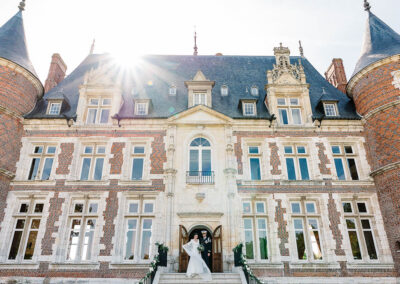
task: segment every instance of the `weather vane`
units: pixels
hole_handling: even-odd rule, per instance
[[[25,0],[22,0],[19,4],[18,8],[19,8],[20,11],[24,11],[25,7]]]

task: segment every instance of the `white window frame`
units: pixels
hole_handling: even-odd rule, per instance
[[[340,180],[337,171],[335,163],[335,159],[341,159],[343,167],[345,178],[346,181],[361,180],[361,168],[359,164],[359,156],[357,150],[356,152],[357,147],[354,144],[350,143],[332,143],[330,144],[331,148],[330,147],[333,158],[333,164],[335,172],[334,177],[338,180]],[[358,179],[352,179],[348,159],[354,159],[354,161],[356,168]],[[340,153],[333,153],[333,147],[339,147],[340,151]],[[352,149],[352,153],[346,153],[345,148],[346,147],[351,147]]]
[[[250,92],[252,96],[257,96],[259,95],[259,91],[258,87],[253,85],[250,89]]]
[[[207,105],[207,93],[203,92],[194,92],[193,95],[193,106],[202,105]]]
[[[318,202],[315,200],[290,200],[290,207],[292,239],[293,244],[292,247],[294,250],[293,256],[296,262],[314,262],[318,263],[325,262],[327,258],[325,251],[324,243],[324,239],[322,235],[323,230],[321,213],[318,206]],[[305,251],[307,255],[307,259],[299,259],[298,255],[298,251],[296,237],[296,230],[294,226],[294,219],[300,219],[302,220],[304,239]],[[315,230],[308,228],[309,220],[317,220],[319,240],[320,251],[322,259],[315,259],[312,247],[311,232]],[[306,207],[306,203],[314,203],[315,212],[307,212]],[[292,204],[296,203],[300,204],[300,213],[294,213],[292,209]]]
[[[284,144],[284,152],[283,150],[285,163],[286,173],[287,178],[289,181],[289,173],[287,168],[286,159],[288,158],[292,158],[294,162],[295,172],[296,178],[295,180],[299,181],[303,181],[312,180],[312,170],[310,166],[310,160],[311,162],[310,156],[307,145],[303,144],[299,144],[295,143],[297,144]],[[303,180],[301,176],[301,170],[300,159],[306,159],[307,165],[308,175],[309,179],[305,179]],[[292,153],[286,153],[285,151],[285,147],[291,147],[292,149]],[[300,147],[304,147],[305,151],[305,153],[298,153],[298,148]]]
[[[105,176],[105,172],[107,159],[106,160],[107,154],[107,145],[102,143],[83,143],[81,147],[80,160],[80,164],[78,176],[78,180],[81,181],[95,181],[93,180],[99,181],[103,180]],[[101,178],[102,179],[98,180],[94,179],[94,177],[97,161],[97,160],[101,158],[103,159],[103,162]],[[90,166],[87,179],[81,179],[82,177],[82,172],[85,158],[91,159],[90,160]],[[85,153],[86,146],[87,147],[92,147],[92,153]],[[104,147],[105,152],[103,153],[99,153],[98,149],[102,147]]]
[[[33,143],[31,153],[29,156],[29,165],[27,174],[26,179],[30,181],[47,180],[53,180],[54,176],[55,166],[57,157],[58,145],[55,143]],[[47,158],[48,159],[53,159],[52,165],[48,179],[43,179],[43,173]],[[40,159],[36,174],[34,178],[30,178],[33,165],[33,159]],[[42,147],[42,153],[35,153],[35,149],[38,147]],[[51,147],[55,148],[54,153],[49,153],[48,151]]]
[[[177,93],[177,89],[175,85],[173,85],[169,87],[169,93],[167,93],[171,96],[175,96]]]
[[[135,115],[142,116],[144,116],[148,114],[148,102],[135,102]]]
[[[86,124],[93,125],[104,125],[109,124],[111,123],[111,119],[112,99],[110,96],[103,96],[97,97],[89,96],[87,99],[87,103],[86,118],[85,120]],[[109,114],[108,115],[107,122],[103,123],[101,122],[102,112],[108,110]],[[94,122],[89,122],[89,117],[90,110],[96,110],[96,114],[95,117]],[[105,103],[105,100],[110,100],[110,103],[108,104]],[[91,102],[94,101],[97,100],[97,104]]]
[[[324,107],[324,112],[327,117],[336,117],[338,116],[338,112],[337,103],[331,102],[325,102],[327,103],[323,103]],[[329,109],[330,108],[332,109]]]
[[[187,165],[188,171],[192,171],[190,169],[190,151],[193,150],[198,150],[199,155],[198,158],[198,171],[201,172],[202,172],[202,155],[203,150],[210,150],[211,164],[211,168],[210,170],[212,173],[213,169],[213,154],[212,145],[210,141],[210,139],[203,137],[194,137],[189,141],[188,152],[188,159]],[[202,138],[208,141],[210,145],[211,146],[201,146],[203,145],[195,146],[190,146],[191,143],[198,138]]]
[[[59,115],[61,110],[62,104],[62,102],[49,102],[49,104],[47,114],[50,115]]]
[[[97,255],[95,251],[97,247],[99,222],[100,219],[102,206],[101,206],[99,198],[71,198],[69,205],[67,221],[67,226],[65,229],[66,234],[65,238],[66,252],[65,250],[64,261],[67,263],[89,263],[95,261]],[[77,259],[70,259],[69,254],[71,245],[70,240],[72,228],[73,220],[80,220],[80,224],[78,241],[77,250]],[[88,220],[95,220],[94,229],[92,230],[93,234],[92,241],[90,249],[91,253],[89,256],[89,259],[82,259],[83,248],[85,239],[85,235],[87,231],[86,225]],[[82,204],[83,206],[82,212],[75,212],[75,204]],[[90,204],[97,204],[97,212],[89,212]]]
[[[249,261],[256,262],[267,262],[271,261],[272,253],[270,243],[270,232],[268,215],[267,208],[267,201],[264,199],[258,199],[254,200],[242,200],[242,215],[243,237],[244,241],[245,231],[250,229],[244,229],[244,219],[250,219],[252,226],[253,250],[254,259],[249,259]],[[261,259],[259,232],[260,230],[258,224],[258,219],[265,219],[266,228],[265,228],[267,240],[267,259]],[[257,212],[257,203],[264,203],[264,212]],[[246,203],[250,204],[250,212],[244,212],[243,206]],[[244,253],[246,256],[246,248],[244,245]]]
[[[256,116],[257,114],[256,106],[255,102],[242,102],[243,106],[242,105],[243,111],[243,115],[246,116]],[[250,110],[251,110],[251,112],[247,112]]]
[[[122,254],[118,257],[122,263],[149,263],[151,260],[154,253],[153,242],[155,232],[156,210],[156,203],[154,197],[149,197],[125,196],[124,200],[125,204],[121,209],[123,210],[122,214],[123,221],[122,223],[124,227],[121,231],[120,241],[119,245],[122,246],[120,250]],[[136,228],[135,243],[133,244],[134,252],[133,259],[126,259],[126,253],[127,236],[128,228],[127,224],[129,219],[137,219]],[[148,219],[152,219],[151,234],[149,252],[149,259],[141,259],[142,252],[143,228],[144,220]],[[153,212],[144,213],[145,204],[153,204]],[[130,204],[138,204],[138,212],[129,212],[129,208]]]
[[[11,220],[12,228],[8,239],[9,241],[5,257],[6,262],[11,263],[34,263],[37,259],[40,254],[41,243],[43,236],[42,232],[46,222],[47,221],[45,217],[48,209],[47,202],[49,202],[45,200],[40,197],[35,196],[23,198],[23,197],[17,199],[13,209],[12,222]],[[25,259],[25,255],[29,238],[29,233],[32,231],[37,231],[36,239],[35,240],[34,251],[31,259]],[[15,232],[17,231],[22,231],[22,233],[17,252],[15,259],[9,259],[10,254]],[[32,220],[36,220],[39,219],[40,223],[38,228],[33,230],[31,229]],[[18,220],[24,220],[24,228],[18,230],[16,227]],[[20,212],[21,204],[27,204],[28,208],[27,212]],[[42,204],[43,206],[41,212],[34,212],[37,204]]]
[[[376,227],[375,220],[374,212],[372,211],[372,207],[369,200],[363,199],[362,200],[356,199],[343,199],[341,203],[341,211],[343,214],[344,225],[346,232],[346,237],[348,241],[349,245],[349,254],[351,258],[351,261],[358,262],[380,262],[380,252],[378,244],[377,234],[375,234]],[[349,236],[349,230],[347,227],[346,219],[353,219],[355,222],[355,229],[351,229],[351,231],[356,231],[357,236],[361,254],[361,259],[354,259],[350,241]],[[364,234],[364,231],[371,231],[372,236],[376,255],[376,259],[371,259],[370,255],[369,255]],[[368,212],[363,213],[362,211],[360,214],[358,207],[358,203],[364,203]],[[371,228],[367,230],[363,228],[361,220],[368,220]],[[352,212],[344,212],[343,203],[350,203]]]
[[[259,163],[260,173],[260,179],[258,180],[262,180],[263,179],[263,175],[262,158],[261,145],[257,144],[248,144],[247,146],[248,152],[247,150],[248,166],[248,172],[249,170],[248,180],[253,180],[251,174],[251,159],[258,159]],[[258,153],[250,153],[250,148],[254,148],[252,147],[257,147],[258,149]],[[254,181],[257,181],[257,179],[254,179]]]
[[[227,85],[222,85],[220,90],[221,96],[228,96],[229,94],[229,89]]]
[[[286,97],[278,96],[276,99],[277,108],[278,112],[279,124],[281,125],[303,125],[303,121],[302,112],[303,107],[301,105],[301,101],[300,97]],[[294,123],[294,121],[293,110],[298,110],[299,112],[300,123]],[[281,109],[286,111],[288,123],[284,124],[283,119],[283,118],[280,113]],[[279,104],[278,101],[283,99],[285,103],[286,104]],[[293,99],[297,99],[297,103],[296,104],[292,104],[292,100],[295,100]]]

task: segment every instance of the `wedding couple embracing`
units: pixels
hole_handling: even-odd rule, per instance
[[[190,258],[186,273],[187,277],[193,277],[198,274],[204,281],[211,281],[212,279],[211,273],[209,267],[209,260],[211,256],[211,239],[207,235],[207,231],[202,231],[202,235],[201,239],[197,233],[194,234],[192,239],[186,244],[182,246],[186,252],[190,257]]]

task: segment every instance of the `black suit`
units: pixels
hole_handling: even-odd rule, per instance
[[[212,242],[211,238],[207,237],[205,238],[201,237],[200,240],[200,244],[204,246],[204,250],[201,254],[203,259],[207,265],[210,269],[211,270],[210,264],[210,260],[212,251]],[[209,253],[210,255],[210,256],[208,255]]]

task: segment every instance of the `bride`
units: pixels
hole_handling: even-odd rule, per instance
[[[188,278],[189,277],[194,277],[197,273],[203,280],[207,281],[211,281],[212,280],[211,273],[208,267],[202,258],[199,249],[198,249],[200,244],[198,235],[196,232],[193,237],[187,244],[183,245],[184,250],[185,250],[190,257],[190,258],[186,274]]]

